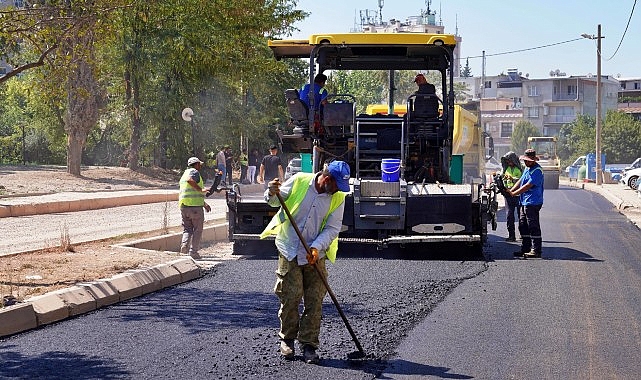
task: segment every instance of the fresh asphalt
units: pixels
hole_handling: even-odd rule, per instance
[[[324,307],[320,366],[306,365],[299,359],[288,363],[277,356],[277,301],[272,292],[275,265],[274,258],[239,260],[222,264],[204,278],[53,325],[0,340],[1,378],[314,378],[499,378],[635,378],[640,357],[640,292],[639,230],[599,195],[573,188],[546,192],[546,205],[542,212],[545,260],[514,260],[510,254],[518,246],[501,241],[506,232],[502,222],[490,238],[485,260],[422,260],[418,258],[399,260],[342,257],[330,269],[330,283],[369,357],[358,361],[346,360],[346,354],[356,349],[328,298]]]

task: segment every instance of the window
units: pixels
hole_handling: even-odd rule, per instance
[[[513,124],[514,123],[508,122],[502,122],[501,125],[501,132],[500,137],[510,137],[512,136]]]
[[[567,88],[567,95],[576,95],[577,93],[577,86],[575,85],[568,85]]]
[[[634,89],[637,90],[641,88],[640,84],[641,85],[639,82],[635,82],[634,85]]]
[[[528,86],[528,95],[532,97],[535,96],[539,96],[537,87],[535,86]]]
[[[527,116],[530,118],[538,118],[539,116],[539,107],[529,107],[528,110]]]
[[[490,81],[485,81],[484,84],[484,88],[492,88],[492,82]]]

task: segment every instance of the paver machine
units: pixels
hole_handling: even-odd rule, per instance
[[[280,135],[283,152],[307,154],[312,160],[312,169],[315,173],[332,160],[339,159],[347,162],[351,169],[351,191],[346,198],[342,232],[339,237],[341,252],[369,246],[384,249],[394,246],[429,250],[433,243],[456,243],[480,251],[487,235],[487,225],[496,226],[496,190],[479,176],[464,175],[464,155],[453,154],[455,114],[453,79],[455,36],[445,34],[406,33],[351,33],[343,34],[312,35],[308,40],[273,40],[268,42],[276,59],[309,59],[309,82],[320,72],[328,74],[337,70],[366,70],[371,73],[371,80],[380,80],[380,101],[390,105],[391,111],[384,114],[357,114],[360,88],[353,88],[345,94],[329,94],[327,104],[314,104],[314,94],[300,94],[294,89],[285,91],[285,103],[290,113],[293,133]],[[229,209],[229,239],[234,242],[234,251],[241,253],[257,242],[258,236],[276,210],[259,199],[247,200],[230,191],[227,197]],[[436,93],[414,93],[397,96],[406,107],[405,115],[394,114],[395,95],[394,70],[410,70],[416,73],[436,73],[439,79]],[[302,97],[309,97],[310,107],[303,105]]]

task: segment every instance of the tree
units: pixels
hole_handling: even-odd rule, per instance
[[[539,136],[541,135],[540,130],[529,121],[522,120],[518,121],[514,127],[513,132],[511,138],[511,147],[512,151],[517,152],[523,152],[527,147],[527,137]]]
[[[641,121],[634,119],[631,115],[615,110],[609,110],[606,115],[602,133],[602,151],[606,156],[606,162],[611,163],[629,163],[641,156]]]
[[[466,78],[472,77],[472,73],[471,69],[469,65],[469,57],[468,59],[467,57],[465,66],[461,71],[460,76]]]

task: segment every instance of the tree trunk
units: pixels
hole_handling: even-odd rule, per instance
[[[68,104],[65,116],[65,128],[67,135],[67,172],[71,174],[79,176],[82,160],[82,154],[88,133],[96,125],[98,118],[98,105],[99,89],[94,76],[92,68],[86,60],[81,59],[70,72],[67,84],[67,98]]]

